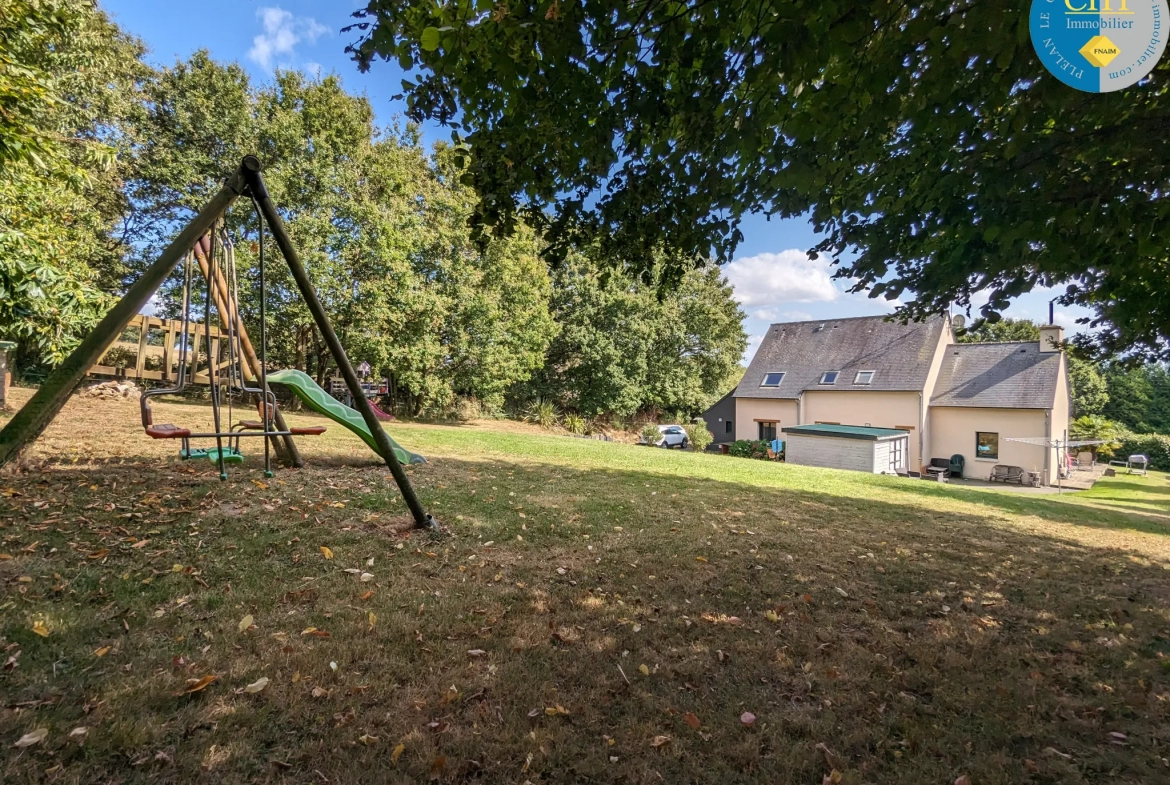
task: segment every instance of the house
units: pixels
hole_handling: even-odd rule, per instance
[[[713,436],[713,444],[717,445],[729,443],[736,440],[734,419],[735,419],[735,389],[725,395],[702,414],[708,430]]]
[[[1070,401],[1066,358],[1062,350],[1063,329],[1055,325],[1041,328],[1041,341],[957,345],[950,316],[939,315],[920,322],[904,324],[880,316],[772,324],[738,386],[730,393],[733,409],[721,400],[722,412],[715,415],[723,423],[732,421],[735,439],[792,439],[785,426],[829,425],[905,432],[906,468],[919,471],[930,459],[964,455],[966,477],[986,478],[995,464],[1010,464],[1041,473],[1042,481],[1055,484],[1059,467],[1055,448],[1006,440],[1010,438],[1067,438]],[[842,468],[852,461],[844,458],[861,448],[853,446],[840,450]],[[843,443],[841,437],[822,432],[815,437]]]

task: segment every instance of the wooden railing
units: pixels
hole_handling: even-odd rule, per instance
[[[131,319],[126,330],[139,329],[138,343],[117,339],[108,346],[101,359],[87,370],[89,375],[143,380],[174,381],[177,377],[179,356],[182,344],[182,322],[139,314]],[[202,322],[189,322],[188,327],[187,376],[189,383],[209,384],[209,362],[214,362],[217,375],[229,365],[226,349],[227,334],[216,325],[211,325],[209,332]],[[113,348],[122,348],[135,353],[134,365],[108,365],[101,363]],[[163,334],[163,342],[161,346],[149,342],[152,331]],[[147,369],[147,360],[152,357],[159,359],[159,369]],[[244,364],[246,378],[253,379],[250,369]]]

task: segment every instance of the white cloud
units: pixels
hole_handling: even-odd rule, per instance
[[[1054,312],[1054,321],[1056,325],[1063,327],[1066,331],[1073,332],[1078,332],[1084,329],[1084,325],[1081,325],[1076,322],[1076,318],[1067,312],[1058,310]]]
[[[256,14],[261,21],[263,33],[254,37],[253,44],[248,53],[248,57],[266,70],[272,70],[275,59],[278,65],[292,58],[299,43],[306,41],[311,44],[324,35],[330,33],[330,29],[319,23],[312,17],[297,17],[290,12],[279,7],[261,7]]]
[[[807,312],[798,310],[782,310],[778,308],[763,308],[750,312],[749,317],[772,323],[782,321],[788,322],[807,321],[814,319],[813,315]]]
[[[321,64],[314,61],[307,61],[302,64],[301,70],[315,77],[320,78],[323,72],[323,67]]]
[[[790,249],[777,253],[764,253],[736,260],[726,265],[724,271],[735,291],[735,299],[745,306],[773,306],[780,303],[801,302],[831,302],[839,298],[842,292],[834,285],[828,260],[824,257],[811,261],[803,250]]]

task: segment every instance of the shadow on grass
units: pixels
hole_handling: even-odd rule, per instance
[[[33,780],[53,766],[57,782],[252,782],[266,780],[549,782],[815,782],[837,770],[851,783],[987,782],[1094,782],[1104,770],[1119,781],[1158,781],[1170,712],[1163,661],[1168,590],[1162,565],[1137,562],[1124,548],[1092,547],[1004,526],[1004,500],[943,489],[906,503],[632,470],[465,458],[438,461],[415,471],[420,490],[451,529],[450,537],[371,538],[364,512],[401,508],[380,465],[318,460],[282,486],[258,487],[249,467],[221,485],[210,470],[192,475],[173,465],[72,466],[8,478],[17,492],[0,512],[11,560],[0,561],[0,578],[15,600],[0,610],[0,637],[20,665],[0,674],[8,704],[0,714],[0,738],[15,739],[37,726],[54,729],[46,742],[0,761],[0,772],[14,781]],[[221,680],[198,694],[181,696],[187,682],[209,672]],[[1063,505],[1028,498],[1028,514],[1073,512]],[[262,675],[272,682],[255,696],[241,690]],[[375,580],[365,583],[344,571],[369,565]],[[67,739],[68,728],[89,727],[85,745]],[[32,632],[32,618],[48,619],[50,637]],[[254,617],[256,632],[238,627],[244,613]],[[1109,733],[1125,733],[1129,747],[1110,743]],[[129,536],[149,536],[148,547],[134,548]],[[758,716],[749,729],[738,719],[745,710]]]

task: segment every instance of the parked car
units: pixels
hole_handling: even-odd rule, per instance
[[[678,447],[682,449],[686,449],[688,445],[688,440],[686,431],[680,425],[659,425],[658,429],[660,436],[659,440],[655,442],[655,446],[665,448]]]

